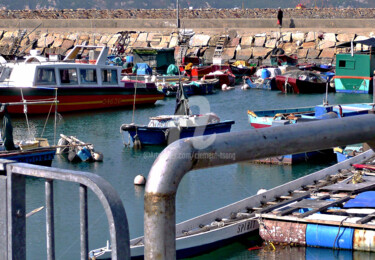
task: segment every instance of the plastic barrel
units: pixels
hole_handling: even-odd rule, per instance
[[[353,249],[353,239],[354,229],[347,227],[330,226],[326,225],[308,224],[306,230],[306,245],[310,246],[319,247],[323,247],[334,248],[332,247],[343,249]]]
[[[85,147],[81,149],[77,154],[77,155],[82,161],[86,161],[90,159],[91,155],[90,151]]]
[[[355,229],[353,242],[354,244],[353,246],[354,250],[370,251],[373,252],[375,251],[375,243],[374,239],[375,235],[375,231],[373,230]]]
[[[132,56],[126,56],[126,62],[133,63],[134,61],[134,57]]]
[[[262,69],[261,76],[262,79],[268,78],[270,76],[270,72],[266,69]]]

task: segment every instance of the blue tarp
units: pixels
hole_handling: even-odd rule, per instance
[[[152,75],[152,70],[148,64],[144,63],[137,63],[133,68],[133,73],[136,73],[138,75]]]
[[[374,201],[375,195],[375,191],[369,191],[358,194],[354,199],[350,199],[344,206],[344,208],[375,208],[375,199]]]

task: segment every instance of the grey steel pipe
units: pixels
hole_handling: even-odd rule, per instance
[[[50,260],[54,260],[55,258],[55,242],[54,221],[54,203],[53,180],[49,179],[45,179],[45,188],[46,210],[46,221],[47,253],[47,259]]]
[[[80,185],[79,189],[80,197],[80,231],[81,251],[81,260],[86,260],[88,257],[89,248],[88,241],[88,216],[87,195],[87,187],[83,185]]]
[[[185,174],[191,170],[230,164],[273,156],[277,156],[331,148],[331,147],[364,142],[375,140],[375,115],[369,114],[360,116],[318,121],[278,127],[273,127],[232,133],[218,134],[211,144],[202,149],[197,148],[205,146],[205,142],[213,137],[196,137],[179,140],[168,146],[156,159],[149,173],[145,191],[144,210],[145,254],[145,259],[153,260],[160,259],[176,259],[175,228],[176,221],[175,210],[175,201],[178,185]]]

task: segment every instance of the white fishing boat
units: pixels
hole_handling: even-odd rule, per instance
[[[371,149],[357,156],[314,173],[305,176],[290,182],[252,196],[224,207],[180,223],[176,225],[176,242],[177,258],[183,258],[201,254],[219,247],[238,239],[248,236],[253,232],[258,232],[259,228],[259,224],[256,215],[269,212],[275,208],[289,204],[301,198],[302,195],[309,192],[306,188],[310,186],[316,186],[320,181],[329,179],[333,184],[338,182],[345,177],[342,173],[344,169],[349,169],[352,164],[363,162],[375,155]],[[132,258],[142,258],[144,253],[143,236],[130,240]],[[90,251],[89,256],[90,259],[111,259],[111,248],[108,242],[105,247]],[[325,180],[325,184],[329,183]]]
[[[164,95],[157,90],[155,83],[135,82],[128,82],[121,79],[121,67],[106,64],[109,48],[104,46],[95,46],[77,45],[72,49],[62,61],[43,58],[37,50],[31,50],[31,56],[27,57],[25,61],[11,64],[3,64],[0,68],[0,103],[45,100],[50,100],[57,93],[59,97],[58,112],[64,112],[77,111],[130,106],[144,104],[153,104],[158,100],[164,99]],[[50,107],[43,104],[31,106],[28,112],[30,114],[45,114],[50,112]],[[23,113],[23,106],[14,106],[9,108],[9,113]]]

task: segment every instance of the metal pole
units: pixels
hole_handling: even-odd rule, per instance
[[[79,191],[80,195],[80,221],[81,251],[81,260],[85,260],[87,259],[89,250],[88,249],[88,217],[87,196],[87,187],[83,185],[80,185]]]
[[[46,225],[47,247],[47,259],[50,260],[54,260],[55,258],[55,251],[54,230],[54,204],[53,199],[53,180],[47,179],[46,178],[45,184],[45,188],[46,210]]]
[[[177,1],[176,5],[176,9],[177,15],[176,14],[177,20],[177,29],[180,29],[180,24],[179,9],[179,0],[175,0]]]
[[[197,144],[205,143],[205,138],[201,137],[188,138],[177,141],[168,146],[157,158],[150,171],[146,188],[144,204],[145,259],[176,259],[175,226],[176,219],[175,212],[175,201],[178,185],[185,174],[191,170],[231,164],[250,160],[282,155],[311,151],[345,145],[370,141],[370,147],[375,137],[375,115],[367,115],[311,122],[279,127],[272,127],[233,133],[218,134],[213,142],[203,149],[197,149]]]
[[[7,217],[8,227],[7,225],[8,240],[7,238],[8,246],[8,250],[7,254],[9,260],[12,259],[26,260],[26,229],[25,204],[26,200],[25,191],[25,176],[20,175],[12,173],[12,164],[6,165],[7,183],[7,209],[8,207]]]

